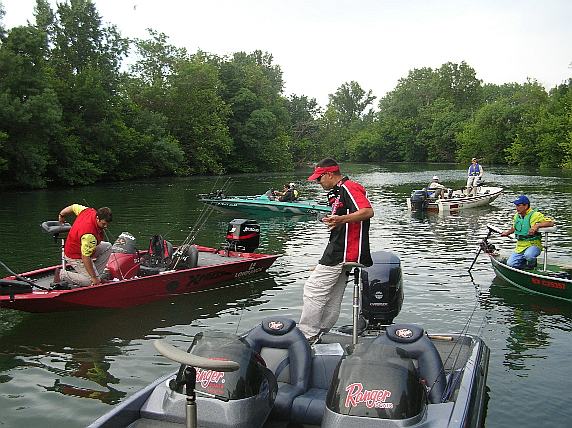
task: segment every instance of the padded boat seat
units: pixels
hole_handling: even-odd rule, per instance
[[[296,423],[312,425],[321,425],[323,415],[325,410],[327,393],[335,371],[344,353],[343,349],[339,343],[333,343],[331,344],[317,344],[313,346],[314,355],[312,359],[312,372],[310,380],[309,389],[303,394],[295,398],[292,406],[291,415],[291,420]]]
[[[254,351],[259,353],[264,360],[267,367],[275,374],[278,385],[278,390],[271,416],[277,419],[289,420],[294,399],[307,391],[311,368],[311,350],[308,342],[293,320],[282,317],[270,317],[263,320],[261,324],[250,331],[245,338]]]

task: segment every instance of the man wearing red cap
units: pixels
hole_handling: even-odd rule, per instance
[[[322,219],[330,231],[329,242],[318,264],[304,285],[303,306],[299,327],[311,343],[318,338],[320,333],[327,331],[333,327],[339,316],[342,299],[348,279],[344,273],[344,263],[357,262],[369,267],[373,264],[369,246],[369,219],[375,215],[365,190],[360,184],[341,175],[339,166],[334,159],[327,158],[320,161],[316,166],[313,173],[307,180],[316,181],[328,192],[329,202],[332,208],[331,214]]]

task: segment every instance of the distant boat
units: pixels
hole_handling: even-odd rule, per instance
[[[199,201],[217,208],[234,211],[239,211],[253,215],[263,212],[290,215],[316,215],[319,213],[330,213],[332,208],[327,205],[311,200],[298,200],[283,202],[273,198],[267,193],[263,195],[247,196],[226,196],[221,193],[214,193],[199,195]]]
[[[444,197],[439,198],[435,198],[430,190],[424,189],[418,190],[414,190],[411,195],[407,200],[408,209],[412,211],[437,211],[441,213],[446,213],[457,212],[463,209],[473,208],[487,205],[491,203],[503,193],[504,189],[499,187],[494,187],[478,186],[476,194],[467,195],[461,190],[445,192]]]
[[[489,257],[496,275],[508,283],[516,287],[529,292],[554,298],[567,301],[572,303],[572,267],[565,267],[554,264],[549,264],[547,257],[547,249],[548,233],[556,231],[556,227],[548,227],[544,228],[540,228],[539,232],[544,233],[545,246],[544,255],[544,261],[535,268],[531,270],[520,269],[506,265],[506,257],[501,256],[493,244],[488,243],[488,239],[490,232],[481,244],[481,247]],[[489,231],[500,232],[500,230],[492,226],[487,226]]]

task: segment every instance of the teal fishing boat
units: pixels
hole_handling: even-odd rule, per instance
[[[238,211],[253,215],[263,212],[270,213],[290,215],[308,215],[329,214],[332,210],[328,205],[311,200],[298,200],[282,202],[277,199],[273,198],[269,192],[263,195],[247,196],[226,196],[222,193],[212,193],[199,195],[199,200],[204,203],[219,209],[233,211]]]
[[[493,244],[489,243],[488,240],[492,232],[500,233],[500,230],[492,226],[488,225],[488,233],[481,243],[481,248],[489,257],[491,261],[493,269],[498,277],[510,284],[516,287],[529,292],[570,302],[572,303],[572,267],[566,267],[551,263],[548,263],[548,234],[555,231],[557,227],[550,227],[540,228],[539,232],[543,233],[544,237],[544,258],[542,264],[538,264],[536,268],[529,270],[512,267],[506,264],[507,258],[502,256]]]

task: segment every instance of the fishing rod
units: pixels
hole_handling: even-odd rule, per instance
[[[5,264],[1,261],[0,262],[0,266],[1,266],[18,280],[22,282],[24,282],[32,286],[45,291],[50,291],[50,289],[48,288],[43,287],[37,284],[33,281],[20,275],[16,273],[12,270]],[[3,284],[11,286],[16,285],[20,285],[16,283],[12,283],[8,282],[10,280],[0,280]]]
[[[212,214],[217,209],[213,206],[205,204],[186,238],[178,248],[173,257],[174,262],[172,268],[174,270],[179,263],[188,247],[194,243],[196,238],[207,222]],[[219,192],[225,193],[231,186],[233,182],[229,176],[223,184]],[[213,193],[218,186],[220,176],[218,176],[210,192]]]

